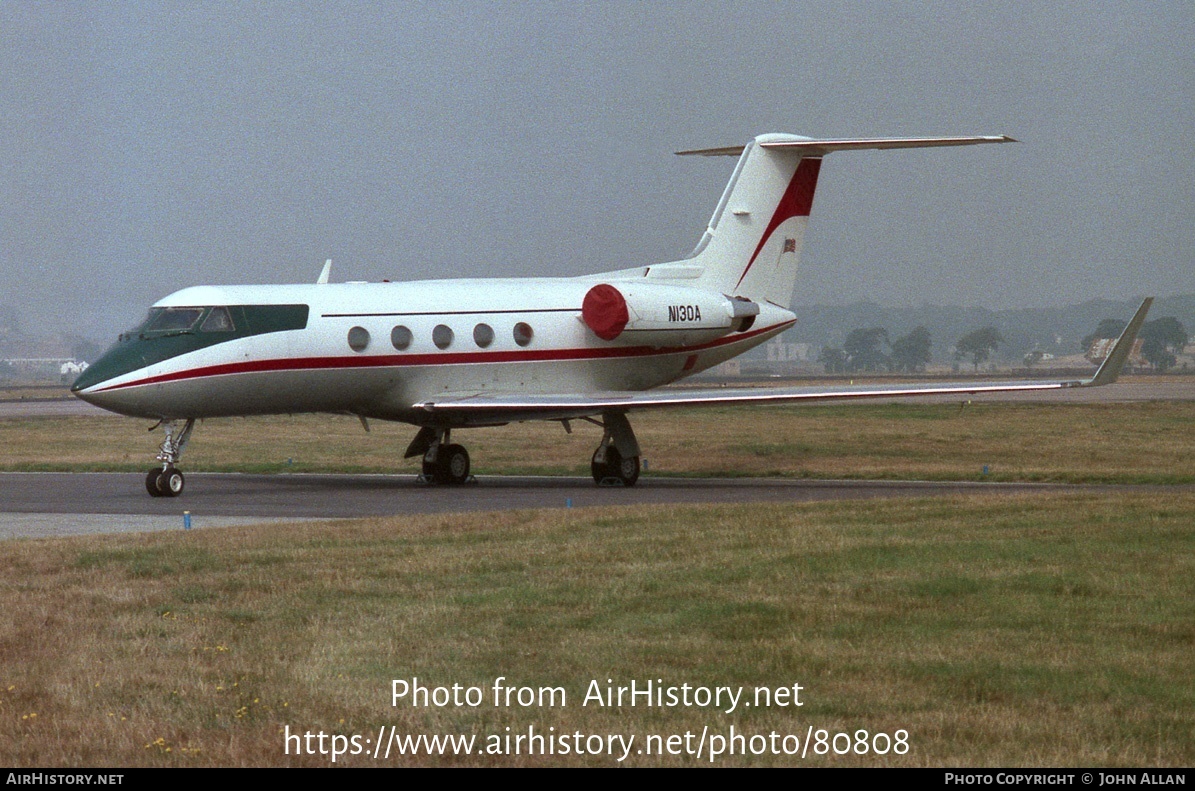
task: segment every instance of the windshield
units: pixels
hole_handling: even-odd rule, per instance
[[[135,337],[146,330],[164,309],[162,308],[151,308],[145,318],[140,322],[124,332],[120,333],[117,340],[122,341]]]
[[[168,331],[184,331],[189,329],[196,323],[203,311],[203,308],[164,308],[158,316],[144,326],[143,331],[149,332]]]
[[[194,333],[200,335],[217,334],[216,340],[209,338],[203,342],[208,344],[230,338],[291,330],[303,330],[307,325],[309,305],[280,304],[276,305],[193,306],[187,307],[154,307],[140,324],[120,335],[119,343],[137,339],[148,339]]]

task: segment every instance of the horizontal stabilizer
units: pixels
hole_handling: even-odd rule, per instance
[[[819,157],[834,151],[854,150],[914,148],[973,145],[980,144],[1018,142],[1008,135],[900,138],[820,139],[802,138],[787,135],[761,140],[759,144],[764,148],[793,151],[809,157]],[[740,156],[746,147],[741,145],[725,147],[679,151],[677,155],[720,156]]]

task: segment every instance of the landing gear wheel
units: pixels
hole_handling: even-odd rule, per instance
[[[185,480],[182,472],[172,466],[161,472],[158,481],[159,486],[162,496],[171,497],[178,497],[182,492],[185,485]]]
[[[164,496],[162,487],[160,485],[160,479],[163,473],[163,469],[155,468],[148,472],[145,482],[147,492],[153,497],[160,497]]]
[[[453,444],[441,449],[441,455],[439,460],[443,466],[443,482],[455,485],[463,484],[468,480],[470,469],[470,458],[465,448],[460,445]]]
[[[186,482],[183,475],[176,466],[187,443],[196,422],[195,418],[187,418],[180,432],[175,419],[164,419],[158,422],[163,428],[165,435],[156,458],[162,465],[150,470],[145,479],[146,490],[153,497],[178,497],[183,491]]]
[[[591,472],[593,479],[596,484],[600,485],[605,478],[609,477],[607,471],[607,467],[605,462],[597,462],[597,456],[599,451],[595,450],[594,454],[591,460]]]
[[[434,484],[444,484],[459,485],[465,483],[469,479],[470,465],[470,458],[465,448],[461,445],[452,444],[440,447],[435,462],[423,461],[423,474],[425,479]]]
[[[598,463],[596,450],[591,463],[591,472],[595,482],[600,485],[605,482],[618,481],[624,486],[629,487],[634,486],[638,479],[640,472],[640,461],[638,456],[623,457],[614,446],[610,445],[605,449],[605,463]]]
[[[638,479],[640,472],[640,460],[638,456],[622,457],[617,450],[611,447],[607,449],[607,466],[612,476],[618,479],[627,487],[634,486]]]

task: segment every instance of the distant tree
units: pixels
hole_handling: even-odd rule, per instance
[[[992,326],[988,326],[969,333],[958,340],[955,345],[957,358],[970,357],[977,371],[980,363],[987,360],[991,352],[995,350],[1004,339],[996,328]]]
[[[1142,356],[1158,371],[1165,371],[1177,363],[1176,355],[1182,352],[1190,339],[1184,327],[1175,317],[1164,317],[1145,323],[1141,328],[1142,345],[1141,350]]]
[[[932,345],[931,334],[925,326],[918,326],[908,334],[891,342],[891,366],[893,370],[910,372],[923,371],[932,358],[930,350]]]
[[[1082,348],[1081,351],[1085,353],[1090,349],[1092,343],[1098,339],[1114,339],[1119,337],[1127,323],[1125,320],[1119,319],[1105,318],[1099,322],[1095,331],[1083,337],[1081,344]]]
[[[847,359],[847,354],[841,349],[827,346],[822,348],[821,352],[818,358],[818,362],[823,364],[826,373],[842,373],[846,371]]]
[[[1043,359],[1045,353],[1040,350],[1034,349],[1026,354],[1023,359],[1023,364],[1027,367],[1032,367]]]
[[[847,366],[850,371],[874,371],[889,368],[889,360],[882,350],[882,345],[888,343],[888,335],[886,329],[879,327],[863,329],[855,329],[850,332],[844,342],[843,349],[848,357]]]

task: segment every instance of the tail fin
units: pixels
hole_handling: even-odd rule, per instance
[[[701,288],[787,307],[791,304],[803,239],[814,197],[822,157],[831,151],[966,145],[984,143],[1015,142],[1007,136],[882,139],[849,139],[819,140],[784,134],[761,135],[745,146],[683,151],[680,155],[741,156],[705,233],[687,263],[700,265],[702,272],[695,285]]]

